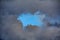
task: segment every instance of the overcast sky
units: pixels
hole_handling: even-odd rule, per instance
[[[57,37],[59,33],[60,35],[60,33],[57,32],[60,31],[60,28],[54,27],[44,28],[46,29],[42,28],[44,29],[40,29],[35,32],[26,32],[26,33],[21,31],[20,28],[22,27],[21,23],[17,21],[16,16],[14,16],[20,14],[23,12],[25,13],[26,12],[36,12],[38,10],[44,13],[45,14],[47,14],[51,16],[49,17],[54,16],[58,16],[56,15],[60,12],[57,11],[59,11],[59,7],[60,3],[59,5],[58,1],[44,0],[8,0],[10,1],[3,0],[0,5],[0,7],[2,7],[0,11],[2,15],[3,13],[4,15],[5,16],[0,15],[1,22],[0,20],[1,23],[2,21],[2,27],[0,24],[0,33],[2,34],[0,34],[2,37],[2,38],[6,40],[7,39],[8,40],[13,39],[11,40],[15,39],[14,40],[16,39],[17,40],[21,39],[20,40],[24,39],[31,40],[40,40],[41,37],[43,40],[46,40],[44,39],[48,40],[50,38],[55,38],[56,35]],[[58,20],[60,18],[59,16]],[[8,35],[5,34],[9,33],[8,34]],[[10,15],[11,14],[13,15]],[[56,17],[55,18],[56,20]],[[48,39],[46,39],[46,38],[47,38]],[[14,15],[14,14],[15,14],[15,15]]]
[[[2,5],[4,9],[5,7],[5,10],[12,13],[13,14],[19,14],[21,12],[28,12],[26,11],[34,12],[38,10],[42,11],[44,13],[51,15],[55,15],[59,13],[58,11],[60,10],[58,10],[59,8],[58,9],[59,5],[58,0],[53,0],[55,1],[49,0],[8,0],[10,1],[5,1],[3,2],[2,0]]]

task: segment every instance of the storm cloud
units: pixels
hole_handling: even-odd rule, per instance
[[[8,12],[12,12],[9,14],[13,13],[11,14],[20,14],[22,12],[29,12],[27,11],[31,12],[34,12],[38,10],[42,11],[42,12],[50,15],[54,15],[59,14],[59,5],[60,5],[58,0],[7,0],[9,1],[6,0],[1,2],[4,9],[8,11]]]
[[[0,3],[1,3],[0,6],[0,33],[1,39],[6,40],[59,40],[60,36],[60,28],[54,26],[50,27],[52,26],[45,26],[41,28],[39,28],[35,31],[29,32],[30,31],[26,31],[26,32],[22,30],[23,25],[22,24],[22,23],[17,20],[17,18],[19,15],[20,14],[23,12],[31,12],[33,15],[35,11],[36,12],[38,10],[42,12],[44,14],[46,14],[50,16],[51,17],[54,17],[56,19],[57,17],[59,21],[59,17],[60,15],[57,14],[60,14],[60,8],[59,10],[60,6],[59,1],[60,3],[60,1],[56,0],[1,0]],[[47,22],[48,21],[45,21],[45,25]],[[52,18],[52,19],[53,19],[54,18]]]

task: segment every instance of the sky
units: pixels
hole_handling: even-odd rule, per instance
[[[41,30],[41,29],[37,30],[36,32],[33,32],[31,33],[29,32],[29,33],[28,32],[25,33],[25,32],[20,32],[20,27],[21,27],[21,25],[19,26],[19,22],[16,22],[17,20],[16,20],[16,16],[15,15],[17,15],[18,16],[18,14],[20,14],[21,13],[21,16],[18,17],[18,19],[22,21],[23,25],[32,24],[35,25],[35,23],[38,23],[38,24],[36,24],[37,25],[39,26],[38,24],[41,24],[42,22],[41,22],[41,19],[38,16],[37,14],[34,14],[34,15],[29,14],[31,11],[33,13],[35,12],[36,13],[35,11],[40,10],[43,12],[49,15],[52,18],[52,15],[56,20],[57,18],[59,19],[60,17],[58,17],[56,18],[56,16],[58,16],[58,14],[60,14],[60,2],[58,2],[58,0],[55,1],[52,1],[52,0],[44,0],[43,2],[42,0],[10,0],[10,1],[5,0],[1,2],[1,4],[0,4],[1,7],[0,8],[1,11],[0,11],[0,19],[2,20],[0,21],[2,23],[2,25],[0,25],[0,32],[1,34],[0,34],[4,40],[10,40],[10,39],[13,40],[14,39],[14,40],[24,40],[22,38],[27,38],[25,40],[40,40],[40,38],[42,38],[42,40],[47,40],[51,38],[51,39],[55,39],[56,38],[56,36],[59,36],[60,37],[60,33],[59,32],[60,31],[60,28],[56,28],[54,27],[52,28],[52,27],[49,27],[45,29],[44,28]],[[6,16],[7,13],[10,15]],[[29,19],[29,21],[24,21],[24,20],[28,20]],[[26,14],[24,12],[29,12]],[[38,19],[40,19],[40,21],[37,21]],[[43,15],[43,18],[44,18],[44,15]],[[60,20],[59,20],[59,23],[60,23]],[[23,14],[21,12],[23,12]],[[36,19],[35,21],[34,19]],[[7,35],[7,33],[9,34]],[[22,26],[25,27],[25,26]],[[25,18],[27,18],[25,19]],[[31,19],[33,19],[31,20]],[[53,20],[53,21],[55,21]],[[30,11],[30,12],[29,11]],[[59,13],[58,12],[59,12]],[[2,15],[1,14],[2,14]],[[12,15],[12,16],[11,16]],[[40,16],[40,15],[39,15]],[[59,15],[60,16],[60,15]],[[41,18],[42,18],[42,17]],[[49,20],[50,21],[50,20]],[[47,21],[46,22],[47,22]],[[34,23],[33,22],[34,22]],[[40,23],[39,23],[40,22]],[[52,29],[52,30],[51,30]],[[59,35],[58,35],[59,34]]]
[[[9,14],[21,14],[19,13],[26,11],[24,12],[28,11],[26,12],[30,11],[31,12],[35,12],[36,10],[40,10],[45,13],[51,16],[55,16],[60,13],[57,12],[60,12],[59,10],[60,8],[59,9],[60,2],[59,4],[58,0],[53,1],[55,0],[51,1],[53,0],[13,0],[5,1],[7,0],[3,1],[2,0],[2,5],[5,10],[5,11],[12,12]]]
[[[43,26],[43,20],[45,16],[45,15],[39,13],[41,12],[38,11],[33,14],[33,15],[29,12],[26,13],[28,14],[23,13],[16,19],[19,20],[23,23],[23,27],[27,27],[25,26],[32,24],[30,25],[35,25],[39,27],[42,26]]]
[[[58,16],[57,18],[55,18],[49,17],[49,16],[45,14],[40,11],[36,11],[36,13],[35,11],[33,15],[31,12],[25,12],[27,13],[24,12],[19,15],[17,19],[18,20],[22,22],[23,26],[24,29],[26,26],[32,24],[30,25],[35,25],[39,27],[45,26],[44,20],[45,22],[45,19],[47,23],[48,22],[52,24],[57,23],[55,22],[60,23],[59,20]]]

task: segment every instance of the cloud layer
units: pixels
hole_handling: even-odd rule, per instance
[[[7,15],[2,16],[2,23],[3,25],[1,29],[1,38],[4,40],[51,40],[49,39],[54,40],[58,40],[60,37],[59,38],[60,34],[60,28],[53,26],[45,26],[41,28],[36,27],[38,28],[34,31],[32,30],[33,31],[29,31],[29,28],[27,31],[23,30],[22,29],[23,26],[21,22],[20,22],[15,18],[17,18],[16,15],[11,15],[7,14]],[[58,37],[58,38],[57,39],[57,37]]]
[[[42,12],[50,15],[54,15],[59,14],[58,10],[59,12],[59,4],[58,0],[54,1],[50,0],[12,0],[10,1],[2,1],[2,5],[4,9],[12,13],[9,14],[13,13],[14,14],[18,13],[16,14],[19,14],[21,12],[28,12],[26,11],[34,12],[38,10],[42,11]]]
[[[58,28],[54,26],[55,27],[45,26],[41,28],[39,28],[35,31],[30,32],[26,31],[26,32],[22,30],[22,26],[24,26],[20,23],[22,22],[20,22],[16,19],[19,13],[20,14],[22,12],[32,12],[32,13],[38,10],[51,16],[55,16],[54,17],[58,15],[56,14],[58,14],[60,9],[59,8],[60,3],[59,5],[58,1],[44,0],[46,1],[38,0],[10,0],[12,1],[8,0],[10,1],[1,1],[0,7],[1,5],[0,10],[0,19],[1,19],[0,23],[1,21],[0,26],[0,34],[2,39],[5,40],[56,40],[54,39],[59,40],[60,40],[60,35],[59,31],[60,33],[60,28]],[[58,16],[57,18],[59,19]],[[47,22],[47,21],[46,20],[46,22]],[[46,24],[46,23],[45,22],[45,24]]]

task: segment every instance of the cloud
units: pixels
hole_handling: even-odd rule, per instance
[[[58,1],[44,0],[46,1],[40,0],[13,0],[11,1],[5,1],[3,2],[2,0],[2,4],[3,8],[4,8],[8,11],[13,13],[14,14],[20,14],[20,12],[24,12],[28,11],[35,12],[37,10],[43,11],[42,12],[50,15],[54,15],[58,14],[59,9],[58,11],[59,7],[58,9],[59,5]]]
[[[51,26],[47,27],[49,26],[45,27],[39,28],[35,31],[31,32],[27,32],[26,30],[26,32],[21,29],[22,24],[19,23],[16,18],[18,17],[16,16],[22,12],[28,12],[26,11],[30,12],[34,12],[38,10],[42,11],[42,12],[47,14],[50,15],[54,16],[55,15],[56,17],[56,13],[57,14],[59,10],[58,9],[59,4],[56,0],[55,2],[53,1],[47,0],[49,1],[45,0],[47,1],[33,0],[13,0],[11,1],[1,1],[1,5],[0,6],[2,6],[1,11],[0,10],[1,14],[0,18],[1,16],[1,20],[2,26],[0,27],[0,31],[1,33],[0,34],[2,39],[7,40],[41,40],[39,39],[44,40],[49,40],[52,39],[53,40],[57,37],[55,36],[60,36],[60,32],[59,34],[60,28],[54,27],[49,27]],[[47,22],[47,21],[46,20],[46,22]]]
[[[2,16],[2,20],[3,18],[2,23],[4,24],[1,29],[1,38],[5,40],[41,40],[39,39],[44,40],[49,40],[52,39],[53,40],[57,37],[55,36],[59,36],[60,35],[59,30],[60,32],[60,28],[54,27],[47,27],[49,26],[46,27],[38,28],[34,31],[29,31],[31,32],[27,31],[23,31],[22,28],[22,24],[19,23],[22,23],[17,20],[15,15],[4,15],[6,16]]]

